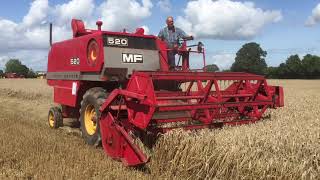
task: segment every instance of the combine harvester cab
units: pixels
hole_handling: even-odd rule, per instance
[[[97,22],[98,30],[85,30],[82,22],[78,20],[73,20],[72,24],[74,35],[73,39],[53,44],[49,54],[48,71],[48,84],[54,87],[54,101],[63,108],[52,107],[49,112],[48,119],[50,127],[55,128],[62,126],[64,118],[79,118],[81,132],[86,142],[91,145],[97,145],[101,143],[105,151],[110,157],[120,160],[127,166],[134,166],[146,164],[150,157],[144,146],[152,145],[158,134],[163,134],[173,129],[182,128],[186,130],[221,127],[225,125],[236,125],[253,123],[261,119],[268,108],[284,107],[283,88],[278,86],[269,86],[263,76],[245,73],[230,72],[226,73],[218,72],[206,72],[202,70],[191,70],[189,64],[189,53],[197,53],[203,56],[203,62],[205,67],[205,53],[202,42],[195,45],[187,46],[186,40],[182,41],[181,46],[176,50],[180,57],[177,68],[170,72],[167,57],[167,49],[165,43],[154,36],[144,35],[143,29],[138,28],[135,33],[101,31],[102,22]],[[198,47],[192,51],[193,46]]]

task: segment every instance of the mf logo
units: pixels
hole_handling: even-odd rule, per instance
[[[122,53],[122,62],[125,63],[143,63],[143,55],[141,54],[136,54],[126,53]]]

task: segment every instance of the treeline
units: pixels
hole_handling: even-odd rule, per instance
[[[18,59],[10,59],[5,65],[5,70],[0,70],[0,77],[4,77],[5,75],[6,74],[11,73],[15,73],[17,77],[30,78],[35,78],[37,77],[35,72],[30,68],[29,69],[26,65],[22,64],[20,60]]]
[[[252,42],[243,45],[241,49],[236,53],[235,61],[229,70],[223,70],[229,72],[246,72],[250,73],[263,75],[268,78],[287,79],[320,79],[320,57],[315,55],[308,54],[301,59],[298,55],[293,55],[287,58],[285,62],[280,64],[278,67],[268,67],[265,60],[268,51],[264,51],[260,46],[260,45],[254,42]],[[207,65],[211,68],[207,68],[208,71],[220,71],[216,67],[216,65]]]
[[[268,67],[267,70],[266,75],[268,78],[287,79],[319,79],[320,77],[320,58],[319,56],[307,54],[307,55],[302,58],[304,59],[302,59],[297,55],[293,55],[288,58],[285,63],[281,63],[278,67]]]

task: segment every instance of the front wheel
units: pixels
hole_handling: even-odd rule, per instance
[[[80,114],[80,128],[84,139],[87,144],[97,146],[101,144],[101,140],[100,127],[99,122],[101,114],[99,110],[101,106],[105,101],[107,95],[106,91],[102,88],[98,87],[89,89],[84,95],[81,103]]]
[[[63,119],[61,111],[61,109],[57,107],[51,107],[48,114],[48,123],[50,128],[56,129],[63,126]]]

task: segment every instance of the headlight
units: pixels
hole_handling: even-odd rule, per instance
[[[90,41],[88,45],[87,52],[87,57],[88,63],[89,65],[93,65],[93,66],[95,65],[99,55],[99,46],[97,42],[96,43],[96,39],[95,41],[94,39]]]

